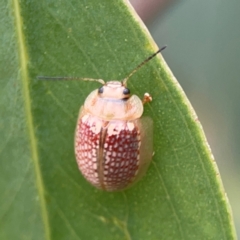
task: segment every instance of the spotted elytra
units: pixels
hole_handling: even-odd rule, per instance
[[[137,70],[159,53],[167,47],[162,48],[138,65],[126,78],[121,81],[112,81],[106,82],[101,79],[70,77],[55,77],[39,76],[38,79],[61,80],[73,80],[96,81],[102,84],[100,88],[90,93],[80,110],[75,133],[75,153],[78,166],[85,179],[97,188],[108,191],[114,191],[126,189],[141,178],[145,173],[152,158],[153,152],[153,141],[152,137],[153,129],[153,125],[152,120],[148,117],[142,117],[144,104],[152,100],[151,96],[146,92],[142,100],[138,96],[130,94],[130,90],[127,87],[127,81]]]

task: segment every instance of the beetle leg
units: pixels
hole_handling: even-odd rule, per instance
[[[142,101],[143,105],[144,104],[148,102],[151,102],[152,100],[152,98],[150,94],[149,93],[145,93],[143,98]]]

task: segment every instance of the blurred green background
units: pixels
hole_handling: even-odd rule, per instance
[[[157,17],[151,21],[147,19],[147,25],[154,39],[160,47],[166,44],[169,46],[162,54],[190,100],[202,124],[209,143],[218,165],[225,189],[228,197],[231,204],[238,236],[240,236],[240,162],[239,158],[240,152],[240,106],[239,108],[240,92],[240,1],[231,1],[217,0],[209,1],[205,0],[201,1],[188,1],[181,2],[172,2],[172,5],[163,11],[162,6]]]

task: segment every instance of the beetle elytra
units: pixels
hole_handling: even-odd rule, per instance
[[[153,141],[152,137],[153,131],[153,124],[150,117],[142,117],[144,107],[144,103],[151,101],[151,97],[147,92],[141,100],[138,96],[130,94],[130,90],[127,87],[127,81],[136,71],[165,48],[164,46],[140,64],[122,81],[112,81],[106,82],[101,79],[66,77],[38,77],[39,79],[72,80],[77,79],[87,81],[96,81],[102,84],[100,88],[90,93],[80,110],[75,133],[75,153],[78,166],[85,179],[97,188],[108,191],[116,191],[126,189],[141,178],[146,171],[151,161],[153,152]]]

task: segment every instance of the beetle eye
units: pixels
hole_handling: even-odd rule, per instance
[[[126,87],[123,91],[124,96],[125,95],[129,95],[130,94],[130,90],[127,88]]]
[[[103,86],[99,88],[98,91],[99,94],[103,93],[104,89]]]

